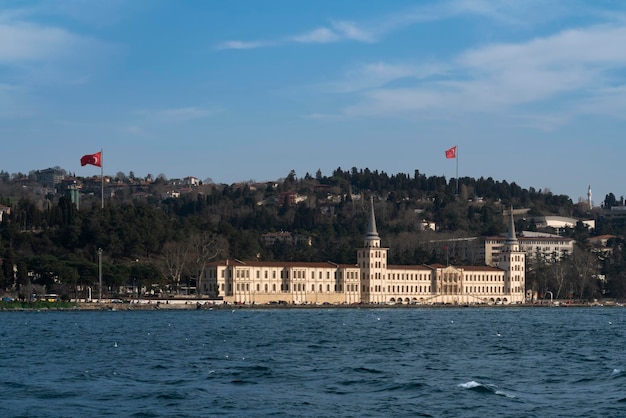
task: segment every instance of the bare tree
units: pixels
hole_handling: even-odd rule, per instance
[[[593,254],[578,246],[575,246],[569,263],[570,271],[570,276],[572,280],[572,291],[575,297],[582,299],[586,297],[591,297],[597,289],[593,289],[593,282],[598,274],[597,258]]]
[[[556,255],[553,255],[553,259],[550,265],[550,269],[552,274],[553,274],[554,282],[557,287],[557,291],[554,295],[555,299],[559,299],[561,297],[561,293],[566,277],[566,260],[563,258],[560,259],[556,258]]]
[[[163,248],[163,263],[164,273],[170,285],[177,293],[180,287],[180,281],[189,261],[190,245],[189,240],[177,241],[179,242],[171,241],[166,243]]]
[[[196,293],[199,298],[202,292],[202,285],[205,279],[206,273],[206,264],[215,259],[226,251],[227,242],[222,235],[206,231],[201,233],[190,236],[190,244],[192,256],[190,261],[196,275],[197,275]]]
[[[180,287],[181,280],[184,275],[195,276],[197,281],[196,284],[196,293],[200,295],[203,281],[206,274],[206,265],[225,251],[227,244],[226,240],[220,235],[210,232],[205,231],[200,233],[189,235],[185,239],[178,241],[170,241],[164,245],[163,254],[163,268],[169,283],[178,291]]]

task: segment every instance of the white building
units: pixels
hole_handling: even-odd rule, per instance
[[[538,255],[542,256],[546,261],[559,261],[562,257],[573,253],[575,240],[571,238],[563,237],[557,235],[528,232],[525,231],[517,238],[520,251],[524,253],[528,258],[532,258]],[[500,254],[506,246],[506,238],[502,236],[493,236],[485,238],[485,264],[495,266],[500,264]]]
[[[387,265],[389,248],[383,248],[377,231],[373,203],[372,202],[368,228],[361,248],[357,249],[357,264],[353,265],[328,262],[275,262],[228,260],[217,261],[208,265],[201,292],[216,297],[221,297],[227,303],[263,304],[272,303],[304,304],[401,303],[419,303],[432,304],[439,303],[462,304],[487,303],[525,303],[525,253],[521,251],[515,233],[512,215],[509,230],[509,234],[503,244],[497,266]]]
[[[578,219],[573,218],[558,216],[542,216],[532,218],[538,228],[553,228],[557,230],[568,228],[575,228],[576,224],[578,223]],[[582,220],[582,223],[586,226],[591,229],[595,229],[595,220]]]

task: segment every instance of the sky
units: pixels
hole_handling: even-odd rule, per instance
[[[103,150],[104,174],[165,175],[168,179],[192,176],[218,183],[278,180],[294,170],[297,178],[320,171],[329,177],[335,169],[369,168],[390,174],[419,172],[428,176],[456,177],[457,163],[459,176],[492,178],[569,196],[576,203],[592,187],[594,204],[600,204],[607,194],[626,195],[623,177],[626,147],[626,2],[619,0],[581,0],[301,1],[106,0],[0,1],[0,170],[22,173],[57,166],[82,177],[99,174],[100,168],[80,165],[80,156]],[[457,145],[457,160],[445,158],[445,150]]]

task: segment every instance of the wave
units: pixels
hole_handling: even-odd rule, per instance
[[[464,389],[473,391],[474,392],[484,394],[492,394],[500,396],[504,396],[508,398],[515,398],[515,396],[513,395],[498,389],[497,385],[484,384],[474,381],[470,381],[465,383],[459,384],[458,386]]]

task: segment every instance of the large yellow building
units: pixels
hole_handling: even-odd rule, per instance
[[[520,250],[511,216],[507,238],[500,253],[497,266],[387,265],[389,248],[381,247],[381,240],[377,231],[373,203],[363,246],[357,250],[357,265],[337,264],[330,262],[279,262],[245,261],[233,259],[218,261],[208,265],[202,287],[203,293],[223,298],[227,303],[262,304],[276,303],[299,304],[398,304],[498,304],[525,303],[525,253]]]

